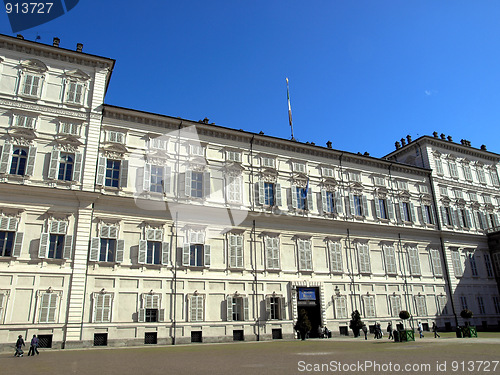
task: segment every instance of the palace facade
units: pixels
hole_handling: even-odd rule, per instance
[[[427,327],[433,322],[448,330],[463,322],[459,312],[466,308],[474,312],[473,323],[486,329],[500,326],[500,299],[495,277],[500,272],[500,257],[489,251],[486,233],[497,226],[500,195],[497,167],[500,155],[435,136],[410,140],[382,159],[309,144],[213,125],[207,120],[193,121],[103,104],[115,60],[83,53],[81,44],[73,51],[61,48],[56,37],[52,46],[0,35],[0,346],[9,350],[19,334],[28,337],[37,333],[45,347],[113,346],[294,338],[293,326],[300,310],[305,309],[313,326],[311,337],[324,324],[336,335],[348,335],[350,314],[358,309],[365,324],[399,322],[399,311],[407,310]]]

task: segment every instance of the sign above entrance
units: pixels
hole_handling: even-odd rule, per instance
[[[315,288],[300,288],[298,289],[299,295],[299,300],[316,300],[316,292]]]

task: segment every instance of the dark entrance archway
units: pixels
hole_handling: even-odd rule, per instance
[[[299,287],[297,290],[297,307],[298,311],[305,310],[308,318],[311,323],[311,330],[309,334],[309,338],[315,338],[319,337],[318,332],[318,328],[321,324],[321,314],[319,292],[319,288],[303,287]]]

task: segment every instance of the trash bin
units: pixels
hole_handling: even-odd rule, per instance
[[[394,342],[398,342],[402,341],[400,339],[400,335],[399,331],[395,330],[393,332]]]
[[[463,336],[462,337],[462,332],[461,328],[457,327],[456,330],[456,337],[458,338],[462,338]]]

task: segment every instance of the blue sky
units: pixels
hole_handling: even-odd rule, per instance
[[[78,42],[84,43],[84,52],[117,59],[105,103],[195,120],[207,117],[215,124],[290,139],[287,110],[285,77],[289,77],[295,137],[302,142],[311,141],[321,146],[331,139],[334,148],[355,152],[367,152],[378,157],[393,151],[395,141],[410,133],[414,138],[437,131],[452,136],[457,143],[463,138],[471,141],[474,148],[484,144],[493,152],[500,152],[498,141],[500,132],[500,1],[384,0],[348,1],[332,0],[316,1],[279,0],[175,1],[102,1],[80,0],[79,4],[65,15],[46,24],[21,32],[28,40],[34,40],[38,32],[42,43],[51,44],[54,36],[61,38],[61,47],[74,49]],[[6,14],[0,13],[0,33],[12,35]]]

